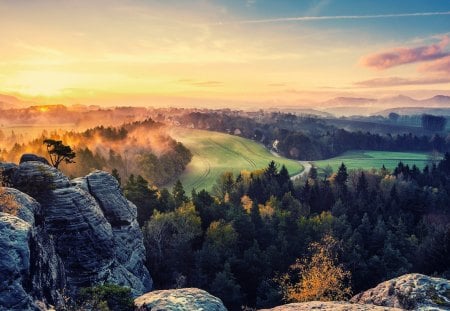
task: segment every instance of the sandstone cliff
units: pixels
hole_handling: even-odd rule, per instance
[[[116,180],[106,172],[96,171],[85,177],[71,181],[59,171],[50,166],[38,161],[29,161],[16,165],[9,163],[1,163],[0,168],[9,187],[1,189],[2,195],[10,195],[17,206],[14,213],[0,213],[0,310],[38,310],[46,304],[53,305],[64,305],[64,296],[70,296],[80,288],[106,282],[130,287],[135,297],[152,289],[152,281],[149,273],[144,265],[145,251],[141,233],[136,218],[136,207],[123,196]]]

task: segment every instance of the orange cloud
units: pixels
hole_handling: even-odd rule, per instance
[[[444,36],[439,43],[426,46],[422,46],[413,48],[407,48],[403,47],[395,48],[391,50],[379,53],[370,54],[361,58],[360,63],[363,66],[383,70],[405,64],[440,59],[449,56],[450,53],[444,51],[446,47],[450,42],[450,36]]]

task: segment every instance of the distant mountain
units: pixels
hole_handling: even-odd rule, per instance
[[[436,96],[429,98],[421,100],[417,100],[406,96],[402,96],[394,97],[399,100],[393,100],[389,103],[397,107],[382,110],[376,113],[382,115],[387,115],[392,112],[397,113],[401,115],[419,115],[424,113],[438,115],[450,116],[450,96],[440,95],[436,95]]]
[[[445,106],[443,105],[450,107],[450,96],[441,95],[437,95],[433,97],[428,99],[422,100],[421,102],[428,105],[437,106]]]
[[[390,114],[388,113],[396,113],[400,115],[415,115],[430,114],[435,115],[450,116],[450,107],[448,108],[435,108],[415,107],[400,107],[396,108],[386,109],[375,113],[375,115],[379,115],[386,116]]]
[[[33,103],[28,103],[17,98],[13,96],[2,94],[0,94],[0,109],[4,110],[5,109],[23,108],[24,107],[28,105],[30,105]]]
[[[420,101],[405,95],[397,95],[397,96],[382,98],[377,101],[379,105],[386,106],[391,106],[393,105],[398,106],[409,106],[407,107],[415,106],[420,103]]]
[[[372,98],[356,97],[337,97],[332,99],[325,101],[319,104],[320,107],[328,113],[330,113],[336,116],[364,115],[370,114],[378,109],[374,107],[377,106],[377,99]]]
[[[437,95],[433,97],[421,100],[416,99],[403,95],[396,95],[398,96],[379,98],[380,99],[357,97],[337,97],[323,102],[318,105],[319,106],[328,113],[331,113],[337,116],[368,115],[385,115],[391,112],[396,112],[402,114],[413,114],[432,113],[427,111],[431,109],[434,114],[448,115],[447,109],[450,109],[450,96],[441,95]]]

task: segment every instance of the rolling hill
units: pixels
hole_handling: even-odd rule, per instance
[[[183,143],[194,155],[192,160],[180,177],[186,191],[189,192],[193,189],[200,190],[202,189],[211,190],[218,177],[225,171],[231,171],[236,175],[243,170],[253,170],[265,168],[269,162],[273,160],[280,166],[284,164],[291,175],[295,175],[302,171],[303,167],[296,161],[276,156],[272,154],[262,145],[254,141],[236,136],[216,132],[201,130],[181,128],[173,128],[170,133],[173,138]]]

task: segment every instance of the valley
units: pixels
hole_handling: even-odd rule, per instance
[[[342,162],[344,163],[349,170],[356,169],[360,169],[369,170],[374,168],[379,169],[384,165],[387,169],[392,170],[401,162],[410,166],[416,165],[419,169],[423,169],[428,164],[430,164],[431,158],[430,160],[431,153],[421,152],[396,152],[382,151],[360,150],[355,150],[346,152],[339,156],[324,160],[317,161],[313,161],[314,166],[318,168],[319,172],[324,170],[329,165],[335,173]]]
[[[226,171],[231,171],[236,176],[243,170],[251,171],[265,168],[270,161],[274,161],[280,166],[285,165],[291,176],[299,174],[303,169],[302,165],[296,161],[282,157],[278,157],[270,153],[263,145],[248,139],[223,133],[200,130],[181,128],[175,128],[170,131],[170,136],[182,143],[192,152],[193,158],[179,178],[187,191],[194,189],[198,190],[205,189],[209,191],[222,173]]]

